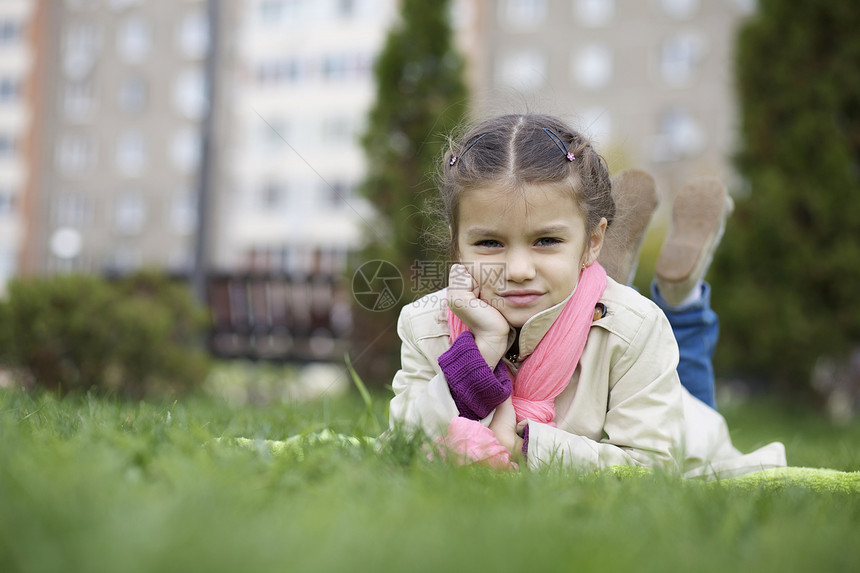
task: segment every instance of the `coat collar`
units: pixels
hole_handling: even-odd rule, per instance
[[[536,314],[528,319],[520,330],[519,337],[519,345],[517,357],[518,363],[533,353],[536,347],[562,312],[565,306],[573,295],[573,291],[564,300],[549,308]],[[513,344],[516,339],[516,330],[512,327],[509,333],[508,340],[509,347]]]

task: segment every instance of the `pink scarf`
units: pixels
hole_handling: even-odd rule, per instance
[[[580,360],[594,316],[594,308],[606,288],[606,272],[600,264],[596,262],[582,270],[573,295],[531,355],[524,360],[516,375],[513,386],[513,403],[518,424],[524,420],[554,425],[555,411],[554,400],[567,386]],[[497,441],[491,430],[477,421],[457,416],[450,422],[447,436],[441,442],[456,454],[463,463],[481,462],[494,467],[506,468],[511,466],[510,452]],[[468,329],[462,321],[448,309],[448,319],[451,342]]]

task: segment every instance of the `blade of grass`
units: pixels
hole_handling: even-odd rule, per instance
[[[358,390],[364,403],[366,411],[366,417],[373,426],[375,435],[379,435],[382,431],[382,424],[374,410],[373,398],[367,388],[354,368],[347,353],[344,357],[346,365],[354,384]]]

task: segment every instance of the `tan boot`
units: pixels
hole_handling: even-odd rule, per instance
[[[629,169],[615,175],[611,180],[612,194],[616,207],[616,217],[607,230],[598,260],[610,277],[622,284],[628,285],[632,283],[645,233],[658,202],[655,182],[652,176],[645,171],[634,169]]]
[[[725,187],[716,177],[701,177],[690,181],[681,188],[674,200],[671,227],[663,245],[655,267],[655,276],[659,292],[669,305],[677,306],[688,297],[693,289],[704,277],[713,258],[713,254],[723,234],[726,220],[733,210],[734,204]]]

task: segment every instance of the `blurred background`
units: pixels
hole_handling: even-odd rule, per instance
[[[366,161],[358,140],[375,95],[373,65],[399,9],[396,0],[180,0],[172,3],[149,0],[4,0],[0,5],[0,207],[3,216],[0,279],[30,273],[126,271],[149,265],[185,274],[194,270],[198,229],[207,225],[205,261],[210,270],[341,268],[362,237],[361,218],[370,209],[354,191],[364,175]],[[731,71],[732,41],[737,24],[753,10],[753,1],[631,0],[457,0],[449,6],[456,44],[466,60],[466,77],[475,114],[532,110],[562,114],[595,138],[612,164],[634,165],[650,170],[668,190],[695,172],[732,176],[727,161],[736,133]],[[209,132],[211,160],[205,164],[202,138]],[[199,198],[203,178],[208,201]]]
[[[0,5],[0,290],[13,278],[76,273],[118,277],[140,269],[159,269],[177,280],[187,280],[212,314],[209,348],[221,357],[339,360],[349,350],[357,361],[378,338],[363,331],[356,347],[352,270],[369,242],[396,242],[379,215],[390,205],[373,194],[374,169],[388,169],[393,157],[373,153],[374,113],[413,106],[421,96],[406,85],[428,71],[419,54],[399,69],[400,96],[383,100],[381,56],[393,30],[406,26],[410,1],[389,0],[1,0]],[[669,197],[693,175],[717,175],[739,200],[750,194],[749,178],[738,176],[733,159],[742,145],[735,67],[737,31],[760,11],[755,0],[455,0],[437,3],[449,30],[432,34],[450,41],[440,60],[458,73],[466,91],[438,109],[457,109],[458,119],[508,112],[538,111],[559,115],[593,138],[613,171],[633,166],[653,173],[661,196]],[[637,283],[646,288],[668,216],[661,210],[647,242]],[[446,141],[432,121],[418,141],[397,130],[388,139],[401,149],[428,146],[436,156]],[[403,304],[419,295],[403,267]],[[407,193],[432,189],[432,174],[422,174]],[[396,208],[384,216],[409,218]]]

